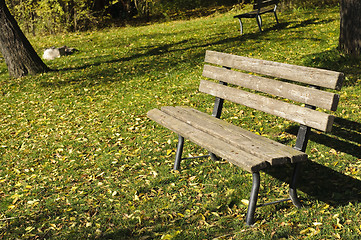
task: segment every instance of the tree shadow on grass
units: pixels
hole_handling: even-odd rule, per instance
[[[351,202],[359,202],[361,199],[361,181],[357,179],[334,170],[321,164],[309,160],[308,162],[304,163],[298,185],[298,189],[316,199],[327,203],[333,206],[346,205]],[[336,150],[338,152],[348,153],[356,158],[361,158],[361,153],[360,149],[361,141],[361,124],[350,120],[340,118],[336,118],[332,136],[316,132],[312,132],[309,140],[326,146]],[[267,171],[267,172],[274,177],[288,183],[291,170],[284,171],[288,173],[280,173],[279,169]],[[290,128],[286,132],[296,135],[297,133],[297,128]]]
[[[330,49],[319,53],[313,54],[308,55],[304,57],[304,64],[307,66],[322,68],[335,71],[342,72],[347,76],[346,80],[344,83],[345,86],[352,86],[356,84],[357,80],[361,78],[361,63],[360,59],[358,59],[346,56],[340,53],[338,49],[334,48],[335,49]]]
[[[246,37],[244,38],[250,39],[259,38],[259,34],[271,33],[275,31],[275,30],[290,29],[290,30],[297,29],[301,29],[310,25],[313,25],[326,24],[335,20],[326,20],[328,19],[321,20],[318,18],[311,18],[313,19],[309,19],[299,22],[291,21],[281,22],[270,27],[266,28],[263,29],[262,32],[258,32],[246,33],[240,36]],[[254,27],[258,28],[256,23]],[[246,28],[251,28],[254,26],[250,26]]]
[[[148,73],[150,70],[154,72],[159,71],[166,71],[176,66],[180,63],[189,63],[189,67],[197,64],[201,64],[205,54],[205,50],[209,49],[228,52],[227,50],[231,48],[230,45],[236,46],[249,39],[259,39],[260,36],[274,31],[289,28],[299,28],[314,24],[319,24],[324,23],[317,18],[313,18],[299,23],[291,21],[281,23],[265,29],[261,32],[257,31],[223,39],[221,35],[215,35],[205,40],[196,38],[155,45],[134,49],[131,55],[118,58],[108,59],[104,59],[104,56],[95,56],[92,58],[86,58],[93,63],[84,63],[83,65],[74,67],[67,67],[57,70],[58,72],[79,71],[103,65],[122,63],[129,63],[133,68],[137,69],[137,76]],[[108,68],[106,69],[100,69],[96,71],[97,76],[103,76],[102,81],[96,76],[97,81],[93,81],[91,73],[82,72],[82,78],[72,77],[70,79],[53,81],[44,81],[40,83],[44,87],[62,86],[72,84],[78,84],[84,82],[91,85],[97,84],[101,82],[117,81],[122,80],[114,76],[119,76],[119,72]],[[182,55],[187,51],[187,60],[180,60]],[[122,70],[125,74],[132,75],[133,73],[123,69]],[[149,34],[141,34],[136,37],[148,37]],[[158,37],[154,33],[150,33],[152,38]],[[144,57],[146,61],[138,61]],[[190,31],[197,32],[197,28]],[[150,57],[153,57],[151,61],[148,61]],[[211,30],[212,26],[207,27]],[[252,51],[252,46],[249,50]],[[162,35],[165,33],[158,33]],[[136,61],[135,63],[130,61]]]

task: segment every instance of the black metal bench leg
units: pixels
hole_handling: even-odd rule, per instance
[[[253,181],[251,193],[248,208],[246,218],[246,223],[249,227],[250,226],[254,224],[254,218],[255,212],[257,205],[258,194],[260,185],[260,174],[259,172],[255,172],[251,175],[253,175]]]
[[[240,35],[244,34],[243,33],[243,25],[241,19],[242,18],[238,18],[240,25]]]
[[[275,10],[274,13],[274,14],[277,24],[279,24],[278,18]]]
[[[180,134],[178,137],[178,142],[176,154],[175,158],[174,167],[173,169],[175,170],[179,170],[180,166],[180,163],[182,159],[183,148],[184,142],[184,136],[183,138]]]
[[[301,163],[296,163],[294,169],[292,178],[290,183],[289,190],[289,194],[291,199],[293,203],[297,208],[301,208],[302,206],[302,205],[299,200],[297,194],[296,184],[298,176],[300,171],[301,165]]]
[[[257,21],[257,22],[260,32],[262,32],[262,20],[261,15],[257,15],[256,19]]]

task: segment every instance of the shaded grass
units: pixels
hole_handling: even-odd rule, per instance
[[[338,38],[338,8],[329,8],[322,10],[298,10],[280,13],[280,25],[275,26],[272,16],[264,16],[264,32],[260,34],[253,19],[244,22],[246,35],[239,36],[238,23],[232,18],[238,11],[185,21],[177,21],[138,27],[114,28],[99,31],[29,39],[38,51],[49,46],[67,45],[81,50],[74,55],[57,59],[47,63],[55,72],[14,80],[7,77],[5,64],[0,62],[0,237],[12,239],[201,239],[252,239],[309,238],[313,239],[354,238],[359,235],[361,222],[359,206],[360,192],[360,129],[359,124],[360,62],[341,55],[336,50]],[[244,225],[246,206],[241,202],[249,196],[251,175],[225,162],[212,162],[206,159],[184,161],[182,172],[171,172],[177,136],[146,118],[146,113],[149,109],[166,105],[188,105],[207,112],[211,111],[213,99],[198,92],[197,88],[202,70],[204,54],[207,49],[270,60],[342,71],[346,73],[347,81],[341,93],[341,103],[337,115],[336,125],[333,134],[313,133],[307,153],[312,161],[305,168],[300,184],[301,197],[306,207],[297,211],[289,202],[257,210],[258,221],[253,229]],[[224,117],[238,125],[290,145],[295,142],[294,127],[292,123],[231,104],[226,102]],[[287,186],[284,182],[290,170],[286,167],[282,176],[277,173],[262,174],[261,201],[276,200],[287,196]],[[185,154],[199,155],[206,152],[190,142],[185,149]]]

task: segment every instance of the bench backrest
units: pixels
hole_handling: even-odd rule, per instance
[[[261,8],[265,8],[265,7],[277,5],[279,2],[279,0],[255,0],[254,2],[253,9],[256,10],[260,11]]]
[[[323,111],[318,111],[314,109],[317,107],[325,110],[336,111],[339,100],[339,95],[334,93],[318,89],[319,88],[327,88],[339,90],[344,79],[344,74],[338,72],[275,62],[256,59],[211,51],[206,52],[205,62],[220,66],[204,65],[203,76],[220,81],[220,83],[206,80],[201,80],[199,90],[217,97],[247,106],[300,124],[306,126],[327,132],[331,131],[333,123],[334,116]],[[234,87],[225,84],[235,85],[256,91],[250,92]],[[307,105],[306,107],[282,100],[280,99],[287,99]],[[273,97],[257,94],[257,92],[265,93],[276,97]],[[231,70],[236,69],[241,71]]]

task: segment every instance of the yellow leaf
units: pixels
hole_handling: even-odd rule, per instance
[[[220,217],[220,215],[216,212],[211,212],[211,214],[215,216]]]
[[[241,200],[242,204],[244,204],[246,206],[250,205],[249,204],[249,200],[245,199],[243,199]]]
[[[335,238],[336,236],[337,239],[341,239],[341,237],[339,233],[335,233],[333,234]]]
[[[139,195],[138,197],[137,192],[134,196],[134,201],[139,201]]]
[[[311,228],[307,228],[305,229],[300,231],[300,234],[305,234],[310,231],[308,230]]]
[[[337,155],[337,151],[335,149],[331,149],[329,152],[334,155]]]
[[[36,205],[40,202],[39,201],[38,199],[34,199],[29,201],[26,203],[29,205]]]
[[[25,229],[26,232],[30,232],[35,229],[34,227],[30,226]]]

